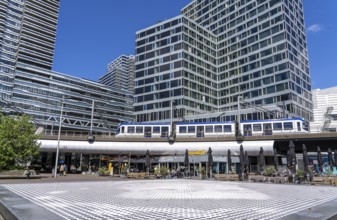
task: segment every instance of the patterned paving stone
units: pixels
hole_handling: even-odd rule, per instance
[[[114,182],[90,182],[26,184],[10,184],[1,186],[51,211],[65,219],[276,219],[337,199],[337,188],[329,187],[289,185],[230,182],[189,180],[184,179],[176,180],[150,180]]]

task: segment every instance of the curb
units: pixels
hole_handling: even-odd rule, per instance
[[[18,220],[18,218],[3,204],[1,200],[0,202],[0,215],[2,215],[5,220]]]

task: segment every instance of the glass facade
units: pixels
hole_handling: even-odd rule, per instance
[[[94,100],[93,129],[93,133],[114,133],[119,123],[123,121],[133,121],[132,110],[132,92],[124,91],[92,81],[67,75],[36,68],[21,68],[21,66],[17,66],[16,75],[16,81],[14,85],[12,98],[11,99],[12,104],[21,109],[27,114],[32,116],[38,121],[45,125],[45,128],[52,130],[58,127],[60,115],[62,97],[65,97],[64,104],[62,126],[62,130],[85,130],[89,132],[91,125],[92,104]]]
[[[93,99],[95,105],[94,110],[93,129],[94,133],[113,133],[120,121],[132,121],[132,92],[115,88],[91,81],[58,73],[51,71],[53,59],[59,7],[59,0],[0,0],[0,43],[1,47],[0,54],[0,104],[1,110],[7,114],[14,114],[22,111],[31,116],[37,121],[44,125],[45,129],[55,129],[59,125],[62,97],[65,97],[62,125],[63,130],[84,130],[89,131],[91,126],[91,116]]]
[[[52,64],[58,16],[59,4],[59,0],[52,0],[48,1],[38,0],[0,0],[0,13],[1,11],[0,22],[1,29],[0,40],[1,47],[0,54],[0,98],[10,101],[12,94],[12,89],[15,82],[15,77],[16,65],[19,63],[51,70]]]
[[[311,83],[308,60],[302,0],[243,0],[239,1],[229,0],[210,0],[206,1],[194,0],[189,5],[182,9],[180,16],[162,22],[137,32],[136,41],[136,64],[134,108],[137,121],[147,121],[168,120],[170,108],[169,101],[173,99],[180,112],[175,117],[181,114],[187,117],[204,113],[227,112],[226,116],[218,120],[231,120],[235,114],[238,96],[242,96],[245,101],[257,106],[263,105],[272,108],[280,106],[287,112],[287,116],[299,116],[308,120],[312,120],[312,106]],[[257,111],[241,115],[242,119],[262,119],[266,116]]]

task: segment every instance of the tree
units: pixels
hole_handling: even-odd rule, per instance
[[[0,114],[0,170],[6,169],[10,169],[17,165],[22,166],[26,166],[33,158],[39,154],[39,145],[37,142],[39,136],[34,134],[35,130],[36,130],[34,126],[30,121],[30,117],[25,115],[21,116],[4,116]]]

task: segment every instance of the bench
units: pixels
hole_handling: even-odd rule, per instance
[[[237,174],[214,174],[215,179],[220,180],[236,181],[239,181],[239,175]]]
[[[337,186],[337,177],[332,177],[331,184],[333,186]]]
[[[142,179],[149,178],[149,177],[148,173],[144,172],[140,172],[142,173],[129,173],[127,174],[127,178],[134,179]]]
[[[41,177],[40,173],[39,173],[34,170],[12,170],[8,171],[5,171],[0,173],[0,179],[37,179],[41,178]]]
[[[277,183],[287,183],[288,181],[288,177],[284,177],[279,176],[275,177],[267,177],[267,180],[270,184],[270,182]]]
[[[312,183],[317,184],[315,183],[322,184],[323,182],[323,178],[321,177],[315,177],[314,175],[312,182]]]
[[[149,174],[148,178],[151,179],[155,179],[157,177],[153,174]]]
[[[0,175],[0,179],[27,179],[27,176],[25,175]],[[29,179],[38,179],[42,178],[41,175],[30,175]]]
[[[252,182],[265,182],[267,181],[267,177],[266,176],[258,175],[249,175],[248,178],[248,182],[254,181]]]
[[[314,175],[312,182],[313,184],[328,185],[337,186],[337,177],[326,177],[328,176],[316,177]]]

